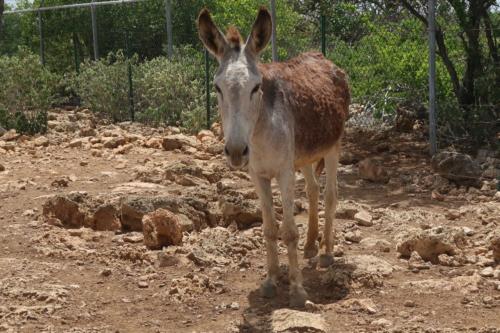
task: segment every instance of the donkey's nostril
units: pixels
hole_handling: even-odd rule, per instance
[[[245,156],[248,155],[249,151],[248,145],[247,147],[246,145],[242,153],[244,157]]]
[[[224,151],[225,155],[229,155],[229,151],[227,147],[228,146],[224,146]]]

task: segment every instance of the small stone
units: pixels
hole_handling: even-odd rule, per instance
[[[375,314],[378,312],[377,308],[375,304],[372,299],[366,298],[368,299],[353,299],[346,301],[345,305],[350,307],[351,308],[356,311],[364,312],[370,314]]]
[[[305,305],[305,309],[308,311],[315,312],[321,310],[321,305],[316,304],[309,300],[306,300]]]
[[[431,194],[431,198],[434,200],[440,201],[444,201],[445,200],[445,196],[441,194],[438,191],[434,190],[433,190]]]
[[[123,235],[123,240],[124,242],[133,243],[141,243],[144,239],[144,238],[143,234],[136,232],[132,232],[128,234],[127,233],[124,237]]]
[[[159,254],[158,252],[158,266],[161,267],[169,267],[174,266],[180,263],[180,262],[179,258],[174,255],[165,253],[164,252],[160,252]]]
[[[386,169],[384,168],[378,160],[371,158],[366,158],[358,163],[358,167],[359,177],[365,180],[376,182],[386,183],[389,179]]]
[[[354,243],[358,243],[362,240],[362,236],[360,231],[358,230],[354,231],[350,231],[345,234],[345,238],[346,240]]]
[[[112,270],[110,268],[106,268],[104,269],[100,272],[101,277],[102,276],[107,277],[111,275],[112,274]]]
[[[419,270],[428,269],[430,268],[430,264],[424,261],[417,251],[413,251],[410,256],[409,260],[408,261],[408,267],[413,270]]]
[[[239,303],[237,302],[232,302],[229,306],[230,309],[234,310],[238,310],[240,307]]]
[[[461,215],[459,211],[457,210],[449,210],[445,215],[445,217],[449,220],[455,220],[459,218],[460,218]]]
[[[41,136],[37,138],[33,141],[33,142],[36,147],[47,147],[49,145],[49,141],[45,136]]]
[[[479,274],[484,277],[493,277],[494,273],[494,271],[492,267],[487,267],[482,270],[481,270]]]
[[[5,171],[5,169],[4,165],[0,164],[0,172]]]
[[[489,305],[493,304],[494,300],[493,297],[489,296],[484,296],[482,300],[484,304]]]
[[[71,141],[68,145],[68,147],[73,148],[78,148],[82,147],[83,144],[83,140],[81,139],[75,139]]]
[[[364,211],[360,211],[354,215],[354,219],[357,223],[358,225],[365,226],[370,227],[368,226],[373,226],[373,219],[371,215],[368,212]]]
[[[80,136],[83,137],[93,137],[97,135],[97,133],[95,129],[89,127],[87,128],[82,128],[79,133]]]
[[[476,232],[472,229],[467,227],[462,227],[463,230],[465,235],[468,236],[473,236],[475,233]]]
[[[407,307],[415,307],[416,305],[416,303],[412,300],[407,300],[404,302],[404,306]]]
[[[384,327],[388,327],[392,326],[392,322],[384,318],[380,318],[380,319],[375,320],[371,322],[371,325],[375,326]]]
[[[146,281],[139,281],[138,283],[138,287],[141,288],[148,288],[149,286],[148,282]]]

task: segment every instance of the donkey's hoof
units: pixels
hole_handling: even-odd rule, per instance
[[[304,250],[304,257],[305,259],[309,259],[314,257],[317,256],[319,249],[317,244],[316,242],[310,245],[308,244],[305,245]]]
[[[305,304],[308,299],[308,295],[307,293],[302,286],[296,286],[291,288],[289,297],[290,307],[297,308],[302,308],[306,305]]]
[[[333,256],[330,254],[321,254],[319,258],[319,266],[322,268],[326,268],[332,265],[334,262]]]
[[[277,294],[277,287],[276,283],[271,280],[272,279],[267,279],[261,284],[260,289],[261,295],[266,298],[272,298],[276,296]]]

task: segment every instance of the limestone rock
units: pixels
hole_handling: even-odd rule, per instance
[[[144,237],[144,242],[147,247],[151,249],[160,249],[164,246],[173,245],[182,245],[182,233],[181,226],[177,217],[175,214],[165,209],[159,209],[151,213],[143,216],[142,220]]]
[[[358,225],[365,226],[370,227],[368,226],[373,226],[373,219],[371,215],[368,212],[364,211],[360,211],[354,215],[354,219],[357,223]]]
[[[402,257],[409,257],[414,250],[425,260],[434,263],[439,263],[438,255],[445,254],[452,256],[458,253],[465,244],[466,241],[464,232],[462,228],[444,227],[436,227],[427,230],[415,229],[411,229],[396,236],[397,242],[396,248]]]
[[[254,200],[242,199],[238,197],[225,196],[219,199],[219,207],[222,214],[223,221],[226,226],[235,221],[240,229],[244,229],[249,227],[255,223],[262,222],[262,213],[258,203]]]
[[[492,249],[493,253],[493,257],[496,262],[500,262],[500,232],[498,229],[490,238],[490,248]]]
[[[126,196],[121,201],[120,208],[122,225],[125,230],[142,231],[142,219],[144,215],[155,211],[160,208],[166,209],[176,214],[184,214],[192,222],[194,230],[199,230],[208,224],[209,219],[208,212],[208,206],[206,202],[190,197],[164,196]],[[181,225],[187,223],[182,222]]]
[[[85,221],[86,216],[84,212],[79,209],[79,204],[77,201],[78,197],[74,195],[70,195],[66,196],[62,195],[58,195],[52,198],[51,198],[43,204],[43,214],[46,219],[55,218],[59,220],[63,226],[70,228],[79,228],[83,226]]]
[[[389,180],[387,172],[381,164],[380,162],[372,158],[366,158],[358,163],[359,177],[363,179],[368,181],[385,183]]]
[[[47,137],[43,136],[39,136],[41,137],[36,138],[33,142],[36,148],[37,147],[47,147],[49,145],[49,141]]]
[[[332,285],[338,288],[349,289],[351,284],[356,284],[370,288],[382,286],[385,278],[391,275],[394,269],[393,266],[384,260],[371,255],[358,255],[337,260],[329,267],[327,272],[323,275],[322,280],[323,284]]]
[[[86,128],[82,128],[79,133],[80,136],[83,137],[95,137],[97,135],[97,131],[93,128],[88,127]]]
[[[369,249],[373,248],[378,249],[383,252],[390,252],[390,250],[392,246],[390,242],[384,239],[381,239],[369,237],[365,238],[360,241],[360,245],[364,247],[365,248]]]
[[[114,149],[125,144],[126,144],[126,139],[123,137],[108,137],[103,139],[103,146],[106,148],[110,149]]]
[[[481,168],[478,162],[474,160],[469,155],[456,152],[444,151],[433,156],[431,163],[433,170],[442,176],[459,184],[466,185],[477,185],[482,172]]]
[[[163,138],[162,145],[164,149],[168,151],[176,149],[180,149],[184,147],[184,146],[191,147],[196,147],[197,144],[195,139],[192,138],[182,134],[173,134],[175,135],[170,135]]]
[[[78,148],[82,147],[84,141],[81,139],[75,139],[69,142],[68,147],[73,148]]]
[[[288,309],[278,309],[273,312],[271,320],[272,322],[272,333],[298,333],[302,332],[313,333],[325,333],[330,332],[329,328],[324,318],[320,314],[316,314]]]
[[[345,237],[346,240],[354,243],[358,243],[362,240],[362,236],[360,231],[358,230],[354,231],[350,231],[346,232]]]
[[[121,223],[119,218],[119,214],[117,210],[113,205],[109,204],[105,204],[99,207],[98,207],[93,216],[94,221],[93,229],[100,231],[112,231],[121,229]]]
[[[15,129],[11,129],[2,135],[2,140],[7,141],[13,141],[18,139],[21,135],[18,133],[17,133]]]

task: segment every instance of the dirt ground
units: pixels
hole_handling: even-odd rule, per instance
[[[255,193],[246,173],[229,171],[220,155],[221,143],[207,131],[197,138],[180,135],[172,128],[153,129],[135,124],[106,125],[96,121],[88,111],[55,111],[50,113],[50,130],[44,137],[0,137],[0,332],[275,332],[273,311],[288,307],[286,268],[286,246],[279,244],[283,273],[277,298],[269,300],[259,296],[258,286],[265,275],[265,252]],[[339,169],[339,207],[335,224],[337,242],[334,265],[326,270],[315,266],[316,260],[301,260],[305,287],[312,301],[304,312],[319,314],[329,326],[327,332],[500,332],[500,269],[494,259],[491,244],[500,227],[500,197],[494,180],[487,180],[478,188],[458,187],[433,173],[423,136],[390,132],[371,132],[349,129],[344,141],[342,163]],[[146,248],[140,226],[124,225],[123,202],[133,197],[148,200],[160,197],[175,201],[183,215],[183,244],[156,250]],[[111,202],[119,207],[111,225],[69,225],[61,218],[50,217],[43,207],[56,195],[65,196],[70,194],[81,197],[80,207],[97,202]],[[300,254],[307,229],[307,205],[303,178],[297,173],[297,222],[301,233]],[[387,173],[374,182],[360,179],[357,162],[367,157],[377,158]],[[176,138],[172,147],[162,139],[172,135]],[[426,232],[442,235],[425,242]],[[279,196],[275,190],[278,221],[280,217]],[[405,246],[410,249],[411,258],[402,256]],[[353,216],[360,212],[366,213],[365,219]],[[320,332],[311,327],[308,332]]]

